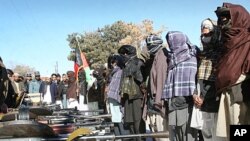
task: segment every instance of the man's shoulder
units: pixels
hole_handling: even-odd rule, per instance
[[[53,85],[59,85],[55,82],[50,83]]]
[[[32,84],[37,83],[42,83],[42,81],[41,80],[37,81],[39,80],[34,80],[30,81],[31,84],[34,83]]]
[[[24,85],[24,82],[22,81],[20,81],[19,84]]]

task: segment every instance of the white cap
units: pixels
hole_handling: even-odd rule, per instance
[[[214,30],[214,26],[211,20],[207,19],[203,21],[202,21],[201,25],[201,29],[207,28],[208,29],[210,30],[208,31],[213,31]]]
[[[19,73],[14,73],[13,76],[19,76]]]

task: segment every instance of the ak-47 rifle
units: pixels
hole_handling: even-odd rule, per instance
[[[121,139],[128,138],[145,138],[149,137],[158,138],[169,138],[169,132],[163,131],[161,132],[149,133],[141,134],[137,134],[121,135],[117,135],[117,136],[113,134],[111,135],[97,135],[91,136],[91,135],[79,137],[77,136],[74,136],[78,138],[77,139],[81,141],[82,140],[84,141],[88,139],[92,139],[109,140]],[[59,138],[51,138],[41,139],[44,140],[48,141],[51,140],[66,140],[69,138],[63,137]]]

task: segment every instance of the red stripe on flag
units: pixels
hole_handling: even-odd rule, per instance
[[[81,58],[83,63],[83,67],[84,69],[88,67],[89,67],[85,54],[82,52],[81,53]]]
[[[78,72],[79,66],[75,61],[74,66],[74,70],[76,79],[78,76]]]

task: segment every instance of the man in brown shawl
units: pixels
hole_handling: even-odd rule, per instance
[[[67,94],[68,104],[68,108],[76,108],[77,106],[77,109],[79,105],[78,103],[77,92],[78,90],[77,85],[77,81],[75,77],[75,73],[73,71],[69,71],[67,72],[68,80],[68,85]]]
[[[224,51],[217,68],[217,74],[216,87],[218,92],[222,93],[220,103],[219,111],[218,116],[217,131],[217,135],[223,137],[229,137],[229,124],[249,124],[249,113],[250,115],[249,108],[250,102],[249,98],[249,94],[247,94],[250,90],[250,81],[249,77],[250,65],[250,17],[249,13],[243,6],[227,3],[223,3],[223,7],[218,7],[215,12],[218,18],[218,25],[221,30],[221,39],[223,46]]]

